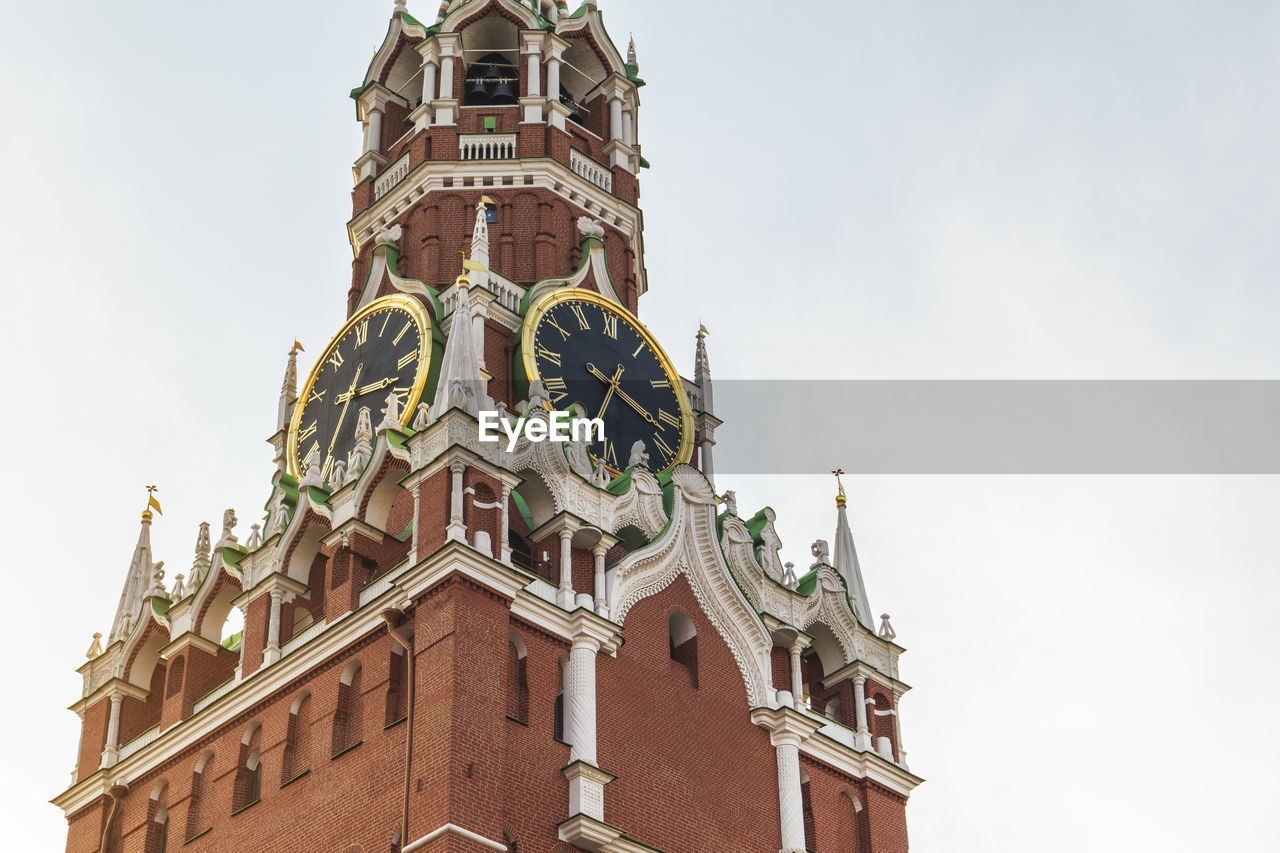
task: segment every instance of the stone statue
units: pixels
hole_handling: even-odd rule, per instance
[[[542,380],[536,379],[531,382],[529,387],[528,410],[541,407],[550,400]]]
[[[429,422],[429,408],[428,404],[424,402],[420,402],[411,426],[416,431],[420,431],[426,428]]]
[[[578,229],[582,235],[587,236],[604,237],[604,229],[601,222],[585,216],[577,218],[576,224]]]
[[[798,585],[798,578],[795,571],[795,567],[793,562],[788,561],[784,564],[783,583],[786,587],[793,589]]]
[[[731,490],[726,490],[722,498],[726,508],[727,513],[734,516],[738,516],[738,510],[735,491]]]
[[[222,535],[214,550],[219,550],[229,546],[238,546],[239,542],[233,531],[234,528],[238,522],[234,508],[229,508],[224,511]]]
[[[612,478],[603,460],[597,457],[591,480],[594,485],[601,488],[607,487]]]
[[[896,638],[896,633],[890,623],[890,616],[887,612],[881,615],[881,624],[878,631],[878,636],[884,639],[892,641]]]
[[[156,561],[153,566],[152,577],[152,586],[148,591],[146,597],[154,597],[167,598],[168,594],[163,584],[164,572],[163,567],[165,562],[161,561]]]
[[[638,440],[633,443],[631,450],[627,467],[630,468],[637,465],[641,465],[647,467],[649,462],[649,455],[646,451],[644,441]]]
[[[171,596],[172,600],[177,601],[181,600],[186,594],[184,583],[184,574],[178,573],[175,577],[174,583],[171,592]]]
[[[385,415],[378,428],[379,430],[390,429],[398,430],[401,426],[400,403],[399,395],[394,391],[389,393],[385,399],[386,405],[385,409],[383,410]]]
[[[821,564],[830,564],[829,560],[830,550],[827,540],[820,539],[811,544],[811,553],[815,558],[814,566]]]

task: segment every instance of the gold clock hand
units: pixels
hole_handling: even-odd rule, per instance
[[[360,396],[373,391],[380,390],[390,385],[395,381],[395,377],[387,377],[377,382],[369,384],[355,390],[353,396]]]
[[[601,419],[613,395],[618,389],[620,377],[624,369],[623,365],[618,365],[614,377],[611,379],[598,370],[592,363],[587,363],[586,367],[588,371],[605,382],[609,385],[609,389],[602,403],[602,405],[596,417]]]
[[[346,413],[354,393],[353,393],[364,365],[361,362],[358,366],[350,388],[344,395],[338,395],[345,398],[343,402],[339,420],[332,435],[330,443],[328,447],[328,452],[331,453],[345,418]]]
[[[625,402],[641,415],[646,421],[660,429],[665,429],[656,419],[627,394],[619,388],[616,389],[617,396]]]

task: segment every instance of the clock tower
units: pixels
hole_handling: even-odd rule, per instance
[[[70,787],[53,800],[69,819],[68,853],[189,850],[509,851],[905,853],[905,802],[920,779],[909,770],[899,720],[901,651],[887,617],[873,618],[840,487],[833,549],[815,540],[807,570],[788,562],[769,507],[743,513],[713,471],[716,419],[705,331],[697,334],[694,378],[683,378],[637,315],[647,283],[640,205],[639,67],[634,46],[618,50],[594,0],[571,11],[562,0],[446,0],[430,15],[416,16],[397,1],[384,39],[352,97],[363,132],[348,227],[353,259],[346,320],[300,378],[297,348],[290,348],[276,419],[265,515],[244,535],[233,509],[198,530],[192,567],[169,582],[151,551],[147,510],[107,642],[96,639],[82,667],[81,737]],[[601,421],[603,432],[545,441],[559,410]],[[483,420],[500,421],[512,440],[483,441]]]

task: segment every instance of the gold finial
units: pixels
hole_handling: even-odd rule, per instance
[[[836,497],[836,502],[837,506],[842,506],[846,504],[846,496],[840,476],[846,473],[842,468],[832,469],[832,474],[836,476],[838,487],[838,494]]]
[[[698,336],[709,335],[709,331],[705,325],[700,322],[699,327]]]
[[[153,516],[150,509],[154,508],[157,513],[163,514],[159,501],[155,498],[154,494],[159,488],[154,485],[147,485],[148,497],[147,503],[142,514],[142,519],[149,521]]]
[[[294,355],[298,352],[306,350],[301,343],[296,338],[293,343],[289,354]]]

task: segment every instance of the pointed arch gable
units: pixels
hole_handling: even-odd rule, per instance
[[[461,4],[449,13],[440,24],[440,31],[448,33],[460,31],[484,17],[491,15],[500,15],[509,20],[518,27],[526,29],[540,28],[540,21],[530,8],[513,0],[471,0]]]
[[[623,558],[609,575],[612,620],[625,625],[626,614],[637,602],[664,589],[680,575],[684,575],[702,610],[729,648],[744,678],[749,703],[754,707],[771,703],[770,668],[771,635],[731,576],[715,537],[715,495],[703,474],[683,463],[673,470],[673,504],[670,522],[662,536],[651,544]]]
[[[856,660],[859,646],[858,635],[864,630],[851,611],[843,581],[833,568],[823,565],[817,570],[815,590],[806,602],[803,614],[797,627],[804,630],[817,623],[825,625],[832,633],[839,644],[844,657],[843,664]]]

